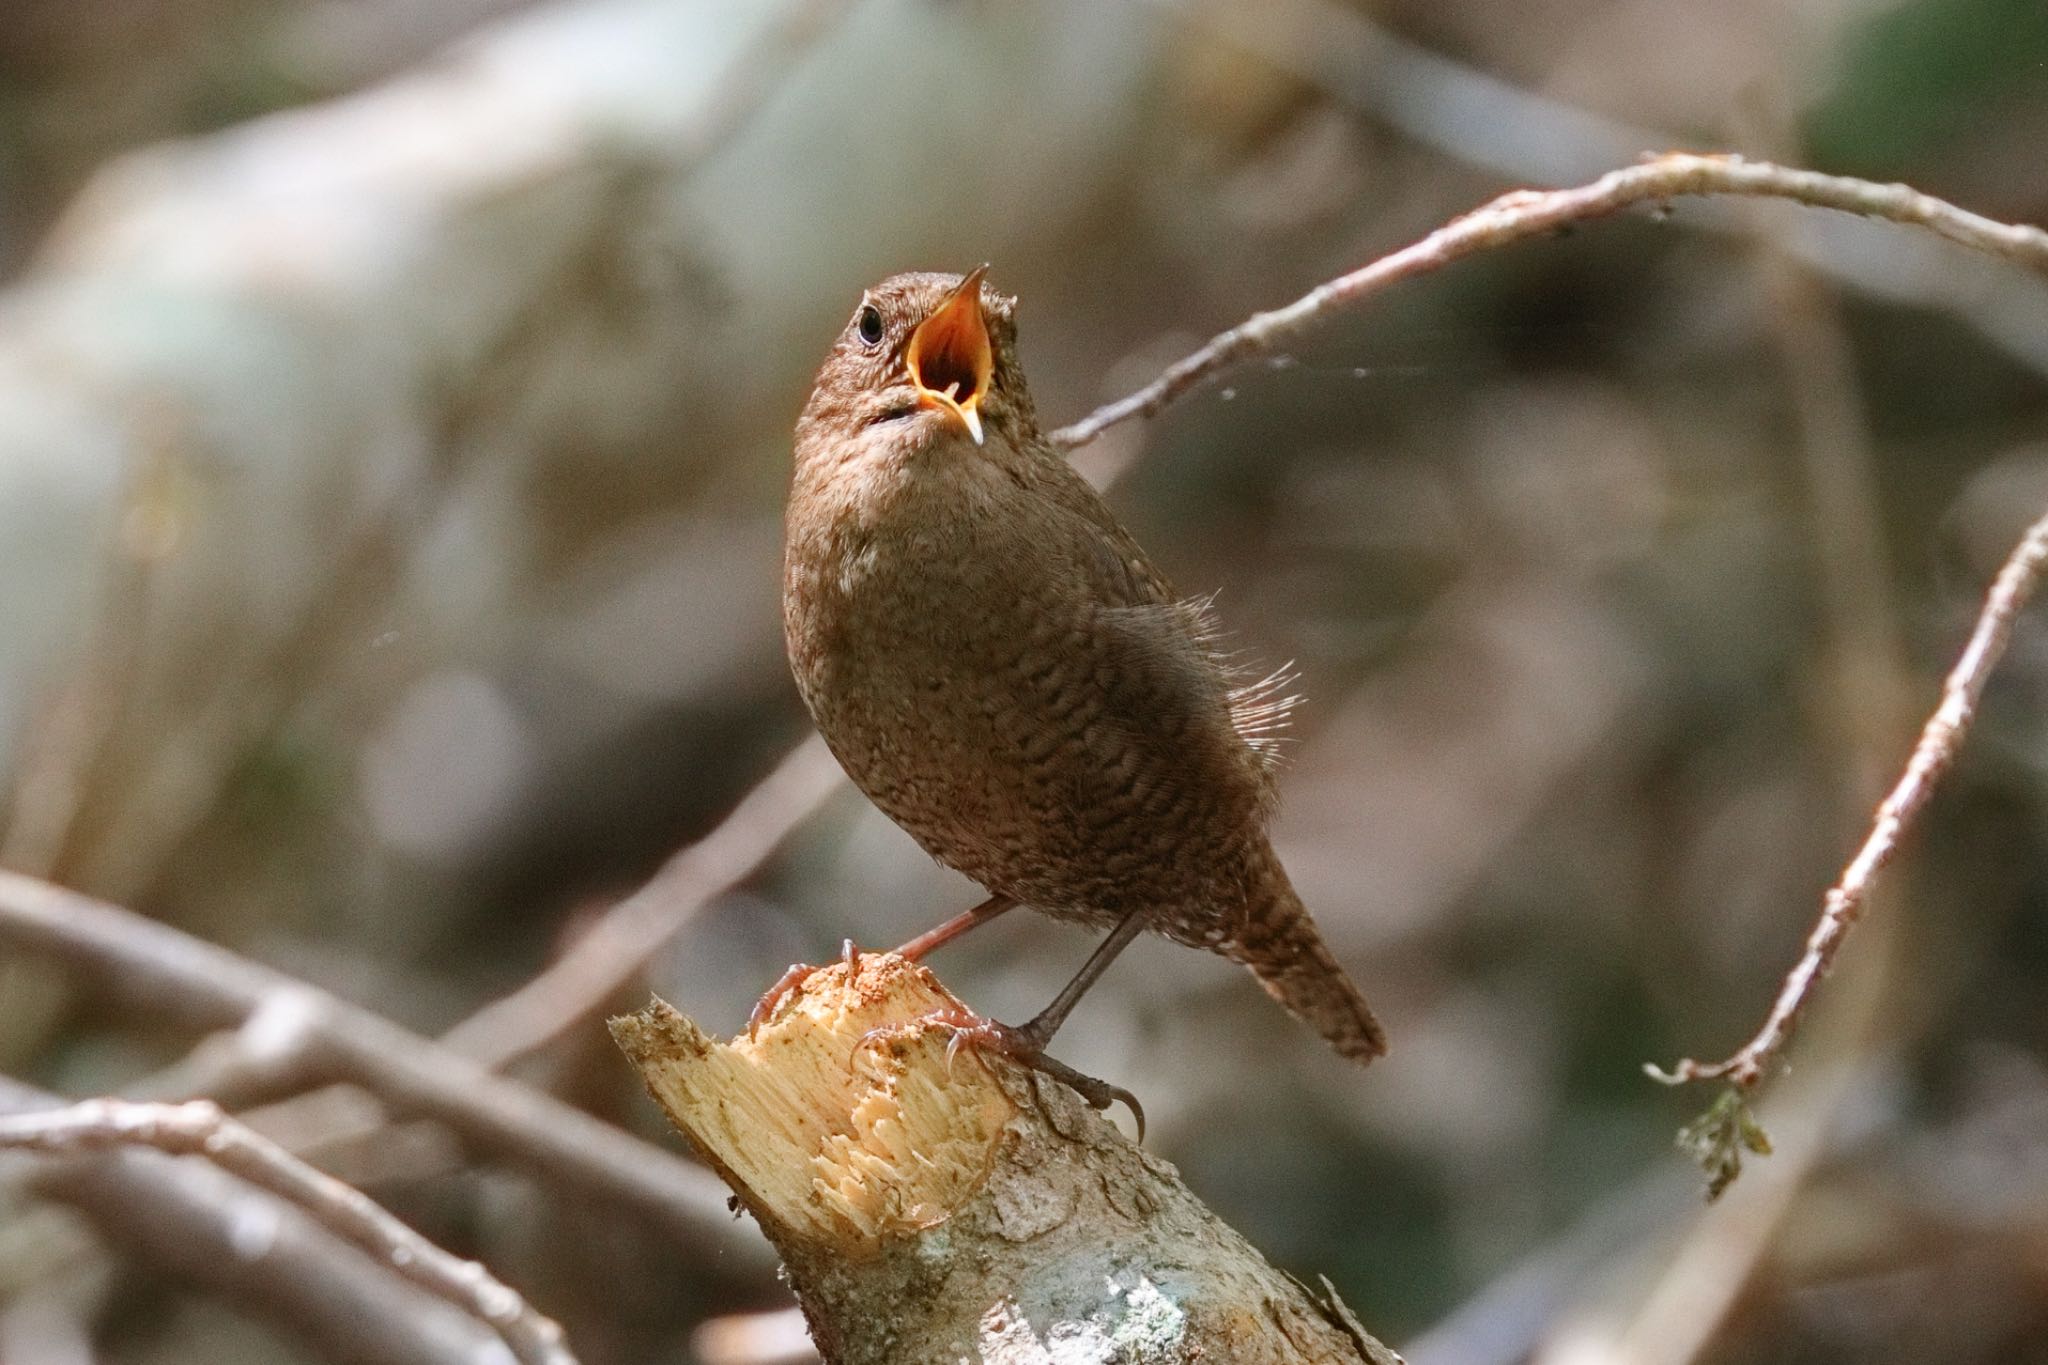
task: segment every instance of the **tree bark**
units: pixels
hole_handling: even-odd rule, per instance
[[[756,1030],[721,1044],[661,1000],[611,1026],[668,1116],[727,1181],[780,1253],[820,1351],[832,1365],[1170,1365],[1195,1361],[1257,1365],[1348,1362],[1394,1365],[1400,1359],[1364,1332],[1333,1294],[1325,1302],[1273,1267],[1189,1192],[1170,1165],[1135,1146],[1066,1087],[998,1055],[966,1048],[949,1057],[946,1030],[912,1025],[860,1045],[869,1032],[962,1006],[924,969],[888,954],[818,971]]]

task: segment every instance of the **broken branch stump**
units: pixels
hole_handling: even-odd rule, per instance
[[[1069,1089],[1004,1057],[965,1049],[949,1059],[945,1029],[909,1030],[858,1050],[867,1031],[961,1006],[925,969],[888,954],[818,970],[758,1030],[721,1044],[661,1000],[610,1027],[673,1122],[731,1186],[777,1248],[822,1356],[834,1365],[1176,1365],[1182,1362],[1293,1365],[1351,1362],[1398,1365],[1399,1358],[1364,1332],[1332,1294],[1326,1303],[1274,1268],[1190,1193],[1169,1164],[1137,1148]]]

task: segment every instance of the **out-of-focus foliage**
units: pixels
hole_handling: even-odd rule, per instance
[[[1944,151],[1968,155],[1970,138],[2011,119],[2039,128],[2038,92],[2048,55],[2048,10],[2024,0],[1914,0],[1853,23],[1846,36],[1834,89],[1812,114],[1809,137],[1813,153],[1848,173],[1882,177],[1906,173],[1904,167],[1938,164]]]
[[[780,54],[707,155],[683,172],[639,151],[664,97],[711,91],[745,6],[617,0],[542,6],[281,0],[42,1],[0,9],[0,361],[49,434],[0,403],[0,449],[89,452],[10,483],[65,497],[0,509],[5,526],[62,526],[98,452],[124,441],[159,453],[113,573],[35,644],[67,665],[1,700],[0,857],[122,899],[434,1030],[517,984],[677,846],[709,829],[803,728],[779,655],[777,523],[789,428],[828,340],[874,277],[976,264],[1020,298],[1021,347],[1041,414],[1055,424],[1134,387],[1208,334],[1408,240],[1509,185],[1520,134],[1562,108],[1643,137],[1902,179],[2004,219],[2048,221],[2048,18],[2028,0],[1852,3],[857,0]],[[1787,206],[1675,207],[1469,262],[1404,288],[1085,455],[1136,459],[1114,501],[1185,590],[1211,592],[1240,647],[1304,677],[1277,836],[1304,896],[1392,1031],[1393,1055],[1364,1073],[1340,1063],[1227,964],[1159,942],[1137,946],[1067,1025],[1061,1057],[1143,1095],[1158,1152],[1290,1271],[1328,1275],[1366,1323],[1423,1365],[1504,1361],[2048,1360],[2048,628],[2025,622],[1975,738],[1759,1115],[1776,1143],[1710,1214],[1672,1134],[1713,1097],[1653,1086],[1640,1064],[1731,1050],[1758,1020],[1924,712],[1998,562],[2048,500],[2048,298],[2037,279],[1985,279],[1901,228],[1854,235],[1858,276],[1910,288],[1915,307],[1837,287],[1788,256],[1812,222]],[[413,1133],[320,1153],[425,1230],[531,1290],[592,1363],[687,1359],[704,1320],[781,1303],[780,1290]],[[904,939],[976,897],[851,795],[682,934],[646,982],[713,1027],[733,1027],[787,961]],[[0,1204],[0,1318],[92,1264],[79,1309],[111,1361],[293,1361],[295,1346],[155,1270],[7,1232]],[[105,1028],[86,984],[0,961],[0,1067],[74,1094],[132,1083],[193,1041]],[[1073,930],[1015,915],[935,960],[955,991],[1007,1020],[1042,1006],[1089,950]],[[626,1069],[593,1030],[525,1069],[581,1103],[658,1137]],[[485,76],[524,92],[488,135],[402,116]],[[227,205],[256,222],[216,259],[180,230]],[[542,276],[532,243],[597,223],[575,268]],[[0,577],[45,571],[54,550],[0,543]],[[203,593],[178,576],[196,562],[230,566]],[[188,136],[191,159],[120,156]],[[374,136],[416,180],[375,175]],[[31,645],[0,637],[0,675]]]

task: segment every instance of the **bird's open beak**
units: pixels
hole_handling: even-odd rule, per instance
[[[981,281],[987,269],[986,264],[970,273],[935,312],[925,319],[912,334],[905,353],[905,363],[923,406],[948,408],[959,416],[977,445],[983,442],[982,424],[978,409],[992,377],[993,353],[981,304]]]

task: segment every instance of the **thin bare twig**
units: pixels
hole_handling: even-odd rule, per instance
[[[1606,175],[1585,186],[1563,190],[1511,192],[1450,223],[1408,247],[1316,287],[1291,304],[1259,314],[1218,335],[1144,387],[1053,433],[1054,442],[1069,448],[1087,444],[1109,428],[1134,417],[1153,417],[1184,394],[1241,362],[1295,340],[1328,317],[1400,281],[1434,271],[1470,255],[1551,233],[1566,225],[1606,216],[1631,205],[1689,196],[1728,195],[1783,198],[1812,206],[1923,227],[1957,242],[2048,274],[2048,231],[1985,218],[1904,185],[1885,185],[1728,156],[1669,154]]]
[[[61,1156],[141,1146],[176,1156],[198,1156],[307,1212],[320,1224],[413,1283],[491,1326],[523,1365],[577,1365],[560,1328],[479,1263],[458,1258],[424,1238],[358,1190],[315,1169],[233,1119],[209,1100],[170,1105],[95,1099],[55,1111],[0,1117],[0,1147]]]
[[[2016,616],[2026,605],[2048,560],[2048,514],[2031,524],[1996,578],[1966,648],[1945,681],[1941,703],[1927,721],[1901,777],[1877,810],[1872,829],[1836,884],[1825,895],[1822,912],[1802,956],[1785,981],[1769,1015],[1756,1036],[1726,1060],[1710,1064],[1684,1059],[1668,1072],[1648,1066],[1649,1074],[1668,1084],[1724,1078],[1744,1090],[1754,1089],[1790,1040],[1820,978],[1829,970],[1846,934],[1861,915],[1875,884],[1966,739],[1988,680],[2008,644]]]
[[[202,1028],[236,1027],[266,1008],[297,1031],[293,1062],[311,1079],[346,1079],[365,1087],[398,1110],[433,1118],[481,1146],[647,1211],[684,1236],[711,1239],[726,1255],[765,1258],[755,1240],[734,1233],[722,1186],[711,1174],[526,1085],[493,1074],[478,1063],[315,987],[134,913],[45,882],[0,869],[0,941],[49,956],[91,976],[96,988],[167,1010]]]

